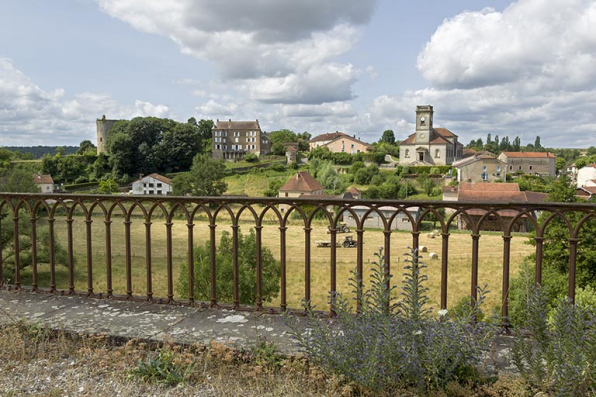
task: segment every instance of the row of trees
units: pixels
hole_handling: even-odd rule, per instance
[[[201,120],[197,122],[195,118],[189,119],[187,123],[181,123],[168,119],[163,119],[152,117],[138,117],[129,121],[125,120],[118,121],[109,132],[106,148],[109,154],[112,171],[115,175],[132,175],[140,173],[145,174],[156,172],[164,173],[187,170],[191,167],[193,159],[197,154],[210,152],[211,144],[211,131],[213,127],[213,120]]]

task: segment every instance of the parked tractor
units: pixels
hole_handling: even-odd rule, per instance
[[[356,247],[357,243],[357,240],[354,240],[352,235],[348,235],[350,236],[345,236],[344,239],[343,244],[342,244],[344,248],[352,248]]]
[[[337,227],[337,233],[349,233],[350,231],[350,229],[346,223],[340,223]],[[330,226],[327,227],[327,232],[328,234],[331,233],[330,228]]]

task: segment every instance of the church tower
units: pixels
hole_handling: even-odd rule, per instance
[[[433,129],[433,107],[429,105],[425,105],[423,106],[417,106],[416,111],[416,144],[429,144],[430,142]]]

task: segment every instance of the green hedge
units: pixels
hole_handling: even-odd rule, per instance
[[[92,188],[95,188],[99,186],[99,182],[86,182],[88,183],[84,183],[65,185],[63,187],[64,191],[68,191],[70,192],[78,190],[88,190]]]
[[[443,175],[448,173],[453,167],[447,165],[445,166],[435,166],[437,165],[429,166],[405,166],[399,165],[396,172],[398,174],[414,175],[427,174],[431,174],[431,170],[434,170],[433,174]]]

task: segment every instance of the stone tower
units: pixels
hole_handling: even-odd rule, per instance
[[[433,129],[433,107],[429,105],[422,106],[417,106],[416,111],[416,144],[429,144],[431,137]]]
[[[98,156],[101,153],[107,154],[106,145],[108,133],[109,131],[114,125],[118,120],[108,120],[104,114],[101,119],[96,119],[97,148],[97,152]]]

